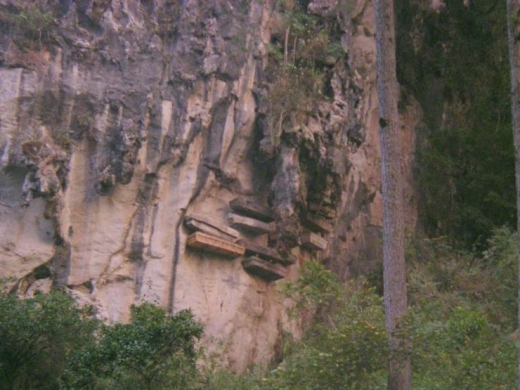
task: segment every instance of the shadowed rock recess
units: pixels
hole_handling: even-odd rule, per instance
[[[96,306],[98,317],[113,321],[127,321],[131,304],[149,300],[174,312],[189,307],[205,325],[207,345],[223,353],[229,367],[240,372],[252,363],[270,360],[284,331],[300,337],[300,321],[287,315],[288,304],[275,290],[276,285],[295,278],[306,261],[323,261],[344,277],[363,270],[379,257],[381,226],[380,160],[378,139],[373,8],[369,0],[302,2],[299,13],[327,33],[328,51],[321,60],[311,51],[314,45],[289,24],[287,4],[270,0],[150,0],[59,0],[38,1],[0,0],[0,38],[0,278],[10,277],[13,292],[25,296],[61,287],[82,302]],[[415,128],[422,119],[417,103],[411,102],[401,110],[407,220],[413,227],[415,218],[411,173]],[[311,66],[305,67],[305,55],[314,58]]]

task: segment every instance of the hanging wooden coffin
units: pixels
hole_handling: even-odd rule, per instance
[[[245,252],[245,248],[242,246],[219,238],[205,233],[200,232],[196,232],[188,237],[187,243],[189,247],[190,247],[234,258],[243,255]]]
[[[259,258],[255,256],[251,256],[243,260],[242,264],[245,270],[249,273],[262,278],[268,281],[274,281],[286,277],[287,273],[287,269],[279,264],[274,264],[267,261]]]

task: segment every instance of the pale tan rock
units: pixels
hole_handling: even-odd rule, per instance
[[[20,278],[28,274],[37,267],[48,262],[54,254],[53,234],[54,236],[52,222],[44,217],[45,203],[42,199],[34,200],[28,208],[21,208],[22,193],[21,189],[23,176],[20,178],[20,172],[13,172],[6,174],[0,173],[1,192],[0,203],[0,277],[11,277]]]
[[[173,312],[189,307],[205,326],[205,346],[222,354],[227,366],[241,372],[255,362],[268,362],[283,331],[301,337],[301,319],[291,318],[286,311],[292,304],[280,297],[268,281],[246,273],[241,263],[244,258],[226,259],[210,252],[185,249],[190,232],[183,222],[188,215],[203,215],[198,221],[230,237],[244,239],[288,265],[285,280],[294,280],[310,252],[296,247],[308,202],[314,196],[328,203],[313,230],[327,236],[327,249],[320,252],[320,259],[334,261],[342,267],[355,258],[377,258],[381,220],[379,145],[375,81],[375,49],[372,6],[370,0],[355,0],[349,13],[357,29],[346,26],[341,44],[348,53],[348,65],[340,61],[329,64],[334,101],[317,102],[315,111],[291,130],[290,138],[312,144],[318,161],[334,161],[334,174],[341,178],[337,200],[327,187],[319,194],[308,193],[306,169],[297,148],[286,143],[270,160],[258,151],[258,120],[271,34],[284,34],[284,19],[274,11],[272,1],[250,1],[248,13],[225,22],[213,15],[209,2],[199,0],[187,2],[181,23],[172,16],[162,21],[177,28],[175,46],[164,36],[164,26],[159,26],[157,35],[149,32],[162,22],[151,17],[144,6],[136,7],[133,1],[120,0],[100,16],[100,36],[94,36],[76,25],[77,16],[66,15],[57,22],[74,55],[56,47],[43,72],[0,67],[0,276],[29,281],[25,294],[48,289],[49,279],[34,280],[28,277],[36,267],[49,263],[55,283],[68,289],[78,302],[96,307],[98,317],[108,321],[128,321],[131,304],[151,301]],[[45,165],[40,171],[45,174],[27,208],[21,208],[22,187],[30,169],[22,157],[22,143],[43,140],[49,136],[65,155],[63,162]],[[230,203],[239,196],[262,204],[270,238],[229,227]],[[420,121],[420,108],[415,103],[403,111],[403,170],[408,183],[412,183],[414,128]],[[408,222],[412,227],[416,220],[412,184],[405,185]],[[316,13],[323,12],[325,18],[334,18],[335,0],[315,3]],[[276,235],[284,229],[296,245],[279,248]],[[344,141],[343,130],[354,123],[359,124],[349,142]],[[226,13],[239,12],[229,8],[230,2],[216,1]],[[189,29],[209,25],[207,33]],[[156,1],[158,14],[167,3]]]

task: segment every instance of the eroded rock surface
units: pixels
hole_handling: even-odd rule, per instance
[[[110,1],[40,1],[40,5],[56,17],[38,43],[32,35],[1,36],[0,102],[0,277],[15,277],[14,290],[23,295],[60,286],[69,290],[77,299],[97,306],[99,315],[111,321],[126,321],[131,303],[151,301],[175,311],[189,307],[205,325],[209,343],[225,354],[229,366],[239,371],[256,362],[270,359],[282,331],[300,335],[299,321],[287,317],[285,302],[276,292],[275,283],[244,271],[241,258],[229,259],[212,252],[187,248],[186,240],[198,224],[222,233],[229,226],[230,202],[239,196],[260,204],[274,214],[267,233],[242,229],[239,237],[276,252],[288,260],[277,273],[294,279],[305,261],[326,261],[346,277],[353,266],[359,268],[377,258],[380,241],[381,205],[373,11],[371,2],[310,1],[309,12],[336,26],[338,49],[322,64],[328,96],[305,103],[305,108],[273,116],[277,108],[267,103],[275,90],[269,47],[289,34],[275,1],[132,0]],[[420,120],[420,110],[413,102],[403,109],[403,168],[410,183],[415,129]],[[0,16],[18,12],[27,5],[22,1],[0,0]],[[408,186],[405,193],[409,225],[416,223],[412,187]],[[314,230],[314,245],[302,245],[301,236]],[[210,217],[202,222],[185,224],[185,218],[196,215]]]

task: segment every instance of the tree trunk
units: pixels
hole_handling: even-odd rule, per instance
[[[508,35],[511,78],[512,121],[516,160],[515,161],[516,183],[517,195],[517,241],[518,283],[519,288],[518,293],[519,314],[518,321],[518,326],[520,330],[520,89],[520,74],[519,70],[520,66],[520,46],[518,42],[520,35],[520,25],[519,21],[520,13],[520,0],[507,0],[507,13]],[[520,340],[519,338],[517,352],[517,388],[520,390]]]
[[[401,317],[407,313],[407,298],[404,247],[404,230],[402,198],[402,185],[400,157],[400,143],[398,109],[397,105],[398,97],[398,86],[396,76],[395,41],[395,29],[393,0],[375,0],[377,59],[377,83],[379,107],[379,122],[382,164],[383,226],[384,299],[385,303],[386,329],[388,334],[391,352],[389,362],[388,390],[406,390],[410,388],[410,359],[402,354],[395,353],[404,340],[396,338],[394,332]]]

